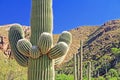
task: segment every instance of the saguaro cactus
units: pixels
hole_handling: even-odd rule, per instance
[[[78,76],[77,73],[77,69],[75,68],[77,68],[76,64],[77,60],[76,58],[76,54],[73,55],[74,61],[74,80],[78,80],[77,77]]]
[[[71,42],[72,37],[70,33],[66,31],[63,32],[60,36],[58,41],[56,45],[53,46],[53,35],[52,37],[53,23],[52,6],[52,0],[32,0],[32,6],[31,23],[31,36],[30,41],[29,41],[24,38],[24,34],[21,25],[16,24],[12,26],[11,27],[9,31],[9,40],[12,51],[17,62],[22,66],[27,66],[28,68],[28,80],[54,80],[54,66],[56,62],[56,64],[61,63],[61,62],[64,58],[69,48],[69,46]]]
[[[92,62],[88,61],[88,80],[91,80],[91,63]]]
[[[83,65],[83,41],[80,41],[80,48],[78,50],[78,54],[74,54],[73,56],[74,60],[74,79],[77,80],[82,80],[83,78],[83,74],[82,76],[83,70],[82,71]]]
[[[83,74],[82,76],[83,70],[83,41],[81,39],[80,46],[81,44],[80,49],[80,80],[84,79],[83,78]]]

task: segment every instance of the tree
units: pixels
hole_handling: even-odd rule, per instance
[[[111,50],[114,55],[115,55],[115,60],[116,58],[115,64],[117,64],[120,56],[120,48],[112,48]]]

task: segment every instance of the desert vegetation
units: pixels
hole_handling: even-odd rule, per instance
[[[120,50],[119,40],[120,40],[119,32],[120,26],[119,28],[120,21],[118,24],[118,20],[116,20],[117,22],[116,24],[114,20],[114,24],[108,24],[110,22],[107,22],[107,24],[101,26],[100,28],[93,29],[93,33],[88,36],[87,38],[87,35],[85,40],[84,38],[83,53],[83,65],[82,70],[83,80],[87,80],[88,78],[88,67],[87,62],[90,61],[91,61],[91,80],[99,79],[102,80],[119,80],[120,72],[119,74],[120,68],[119,58]],[[0,57],[0,61],[1,65],[0,66],[0,80],[7,80],[8,78],[12,80],[26,80],[27,78],[27,68],[24,68],[18,65],[14,58],[10,58],[6,55],[4,54],[2,49],[1,48]],[[55,70],[56,75],[55,78],[57,80],[68,80],[66,79],[73,80],[74,78],[74,63],[73,54],[78,54],[79,51],[78,50],[80,47],[80,39],[78,39],[82,36],[77,37],[79,38],[76,37],[77,41],[73,39],[71,46],[71,48],[62,64],[56,67]],[[79,27],[81,28],[70,30],[71,34],[72,33],[74,39],[76,35],[78,35],[80,34],[76,31],[86,30],[87,27]],[[2,27],[2,30],[7,32],[4,33],[6,40],[2,42],[8,43],[7,33],[9,26],[5,26],[7,27]],[[54,45],[56,43],[59,35],[54,35],[54,41],[55,39]],[[99,34],[103,28],[108,31],[104,32],[103,31],[101,35],[99,35]],[[90,43],[90,40],[94,40],[92,41]],[[91,28],[93,27],[88,28],[91,29]],[[1,34],[2,36],[2,33]],[[95,39],[92,39],[93,38]]]
[[[0,27],[3,32],[0,32],[1,35],[0,40],[0,73],[0,80],[55,80],[106,80],[120,80],[120,20],[115,20],[109,21],[105,23],[99,27],[98,26],[90,27],[86,26],[78,28],[68,31],[64,31],[62,34],[54,35],[54,40],[52,32],[53,28],[52,4],[52,0],[47,1],[45,0],[31,0],[33,1],[32,6],[31,27],[31,31],[29,28],[23,29],[22,25],[16,24],[11,25],[4,29],[4,27]],[[37,4],[37,2],[41,3],[45,3],[43,4]],[[4,37],[3,36],[9,36],[7,37],[2,38]],[[37,11],[37,10],[41,10],[42,11]],[[55,40],[54,42],[52,41]]]

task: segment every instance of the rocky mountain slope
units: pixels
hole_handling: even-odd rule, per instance
[[[100,57],[106,54],[110,54],[108,55],[112,54],[111,49],[111,48],[116,47],[120,47],[120,20],[111,20],[113,21],[109,21],[100,26],[100,28],[98,28],[95,32],[90,35],[89,36],[89,37],[84,46],[84,53],[86,54],[90,54],[91,56],[91,58],[93,58],[92,56],[97,57],[99,56]]]
[[[110,49],[113,47],[119,47],[120,35],[120,20],[110,20],[112,21],[105,22],[103,25],[99,26],[81,26],[71,30],[68,31],[71,32],[73,36],[73,39],[72,44],[69,51],[67,56],[66,57],[65,62],[70,60],[72,58],[73,54],[77,53],[78,49],[80,46],[80,40],[83,40],[85,44],[84,45],[84,57],[87,58],[98,58],[104,55],[105,54],[112,54]],[[4,43],[8,43],[8,33],[9,27],[13,24],[7,24],[9,25],[4,25],[0,26],[0,36],[4,36],[6,38],[4,42]],[[30,36],[30,27],[26,26],[23,26],[24,31],[26,35],[25,35],[28,39]],[[59,34],[54,34],[54,43],[56,43],[59,37]]]
[[[119,56],[115,57],[117,56],[113,53],[111,49],[114,48],[120,48],[120,20],[113,20],[106,22],[95,30],[94,32],[93,30],[93,33],[89,35],[87,39],[84,41],[83,50],[83,70],[87,70],[85,69],[86,63],[87,61],[91,61],[92,67],[93,76],[101,75],[105,75],[110,69],[114,68],[118,71],[120,71],[120,58],[118,59]],[[59,69],[60,70],[67,74],[68,73],[73,73],[73,67],[74,63],[73,58],[72,59]],[[117,60],[117,64],[116,62]],[[84,31],[85,33],[85,30]]]
[[[81,27],[80,27],[73,29],[68,32],[71,32],[72,33],[73,41],[72,39],[72,44],[69,51],[67,56],[66,57],[65,62],[70,60],[72,58],[73,54],[77,53],[78,47],[79,49],[80,43],[79,45],[81,38],[83,40],[87,40],[88,36],[97,29],[98,29],[98,26],[92,26],[94,27],[88,26],[83,26]],[[0,28],[0,36],[4,37],[7,39],[3,39],[4,44],[8,44],[4,46],[6,46],[9,44],[8,39],[8,32],[11,25],[12,25],[14,24],[10,24],[6,25],[1,25]],[[28,26],[23,26],[23,29],[25,33],[25,38],[26,36],[29,40],[30,34],[30,27]],[[59,37],[59,34],[55,34],[53,35],[54,39],[54,45],[56,43]],[[6,49],[8,47],[4,48]]]
[[[113,68],[120,72],[120,57],[118,60],[111,50],[111,48],[117,47],[115,48],[120,48],[120,20],[110,20],[112,21],[105,22],[103,25],[99,26],[81,26],[71,30],[68,31],[72,33],[73,40],[69,51],[64,61],[65,64],[60,67],[57,68],[57,70],[65,73],[66,74],[73,74],[73,65],[74,63],[73,58],[73,54],[79,53],[78,52],[78,50],[80,46],[80,40],[82,40],[84,41],[83,50],[83,68],[84,72],[86,70],[85,67],[87,61],[91,61],[92,63],[92,75],[96,77],[98,74],[101,75],[105,75],[107,72],[108,71]],[[4,51],[9,52],[8,32],[11,25],[14,25],[12,24],[7,24],[9,25],[4,25],[0,26],[0,49]],[[25,33],[25,37],[29,39],[30,35],[30,27],[26,26],[23,26],[23,29]],[[55,34],[53,35],[54,39],[54,44],[56,43],[58,39],[60,34]],[[1,36],[3,39],[3,45],[1,45],[1,40],[2,42]],[[116,65],[116,61],[117,59],[117,63]]]

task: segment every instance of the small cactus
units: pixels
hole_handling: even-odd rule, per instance
[[[92,62],[88,61],[88,80],[91,80],[91,63]]]
[[[28,80],[54,80],[55,76],[54,71],[54,65],[61,63],[67,54],[72,38],[72,36],[70,32],[64,31],[60,36],[58,41],[56,45],[53,45],[53,37],[52,33],[53,27],[53,22],[52,5],[52,0],[32,0],[32,7],[31,24],[31,36],[30,41],[29,41],[24,38],[24,34],[22,28],[22,26],[18,24],[12,25],[9,31],[9,40],[11,48],[12,51],[17,62],[22,66],[28,67]]]
[[[73,56],[74,60],[74,79],[77,80],[82,80],[83,78],[83,74],[82,76],[83,70],[82,71],[83,65],[83,41],[80,41],[80,48],[78,50],[78,54],[74,54]]]
[[[76,54],[73,55],[74,61],[74,80],[78,80],[77,77],[78,76],[77,73],[77,66],[76,65],[77,61]]]
[[[80,50],[80,80],[83,80],[83,74],[82,76],[83,70],[83,41],[81,41],[80,44],[81,45]]]

